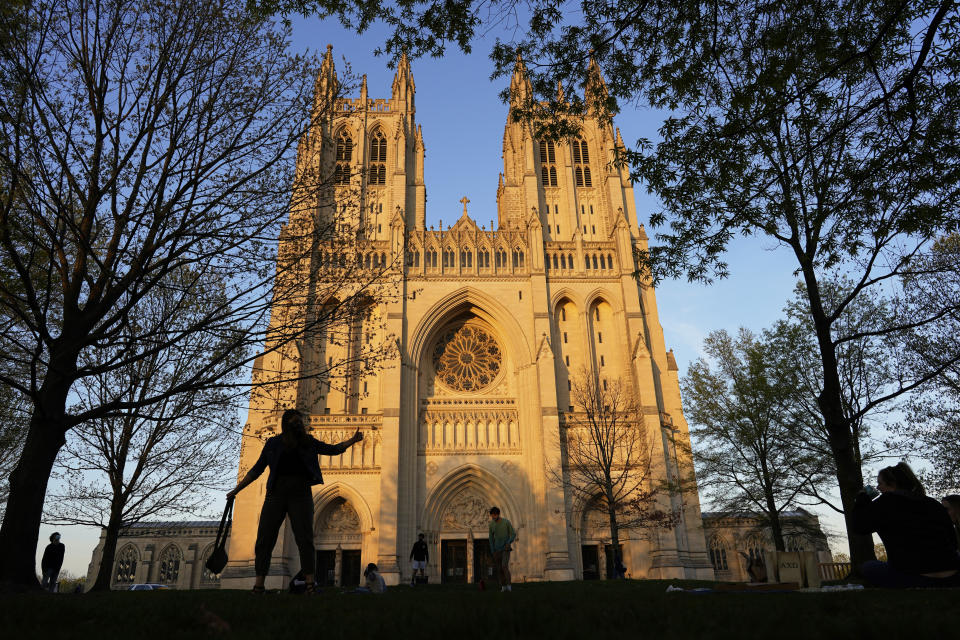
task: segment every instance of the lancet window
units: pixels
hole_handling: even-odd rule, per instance
[[[368,167],[368,183],[372,185],[386,185],[386,177],[387,141],[382,131],[378,129],[371,137],[370,146],[370,151]]]
[[[334,183],[338,185],[350,184],[353,143],[351,136],[345,129],[338,134],[336,142],[336,152],[334,178]]]
[[[131,584],[135,582],[138,559],[138,553],[135,547],[128,545],[117,555],[115,566],[114,582],[117,584]]]
[[[718,537],[714,537],[711,542],[709,553],[711,563],[716,571],[725,571],[729,570],[726,549],[722,540]]]
[[[557,174],[555,145],[553,141],[540,141],[539,146],[539,151],[541,166],[541,172],[542,182],[544,186],[557,186]]]
[[[478,268],[490,268],[490,253],[486,249],[478,251]]]
[[[592,178],[589,165],[589,153],[587,144],[584,140],[578,139],[573,141],[572,145],[576,186],[581,187],[592,187]]]
[[[177,582],[182,556],[179,548],[174,545],[170,545],[164,549],[159,558],[159,573],[158,571],[159,582],[165,584],[172,584]]]

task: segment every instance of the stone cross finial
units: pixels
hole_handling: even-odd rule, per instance
[[[467,197],[463,197],[460,201],[463,205],[463,215],[467,217],[467,205],[470,201]]]

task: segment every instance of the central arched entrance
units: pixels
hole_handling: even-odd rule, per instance
[[[438,483],[427,499],[422,520],[424,530],[431,542],[439,560],[438,572],[441,583],[471,583],[495,580],[488,540],[489,508],[498,505],[504,513],[514,514],[511,521],[519,529],[522,525],[513,497],[505,486],[489,471],[476,464],[467,464],[451,472]]]
[[[321,585],[352,587],[360,584],[364,557],[371,552],[366,547],[367,537],[372,528],[372,522],[368,507],[361,497],[345,485],[337,483],[327,486],[315,496],[314,544],[316,551],[316,581]]]

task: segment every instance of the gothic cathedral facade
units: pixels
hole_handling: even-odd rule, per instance
[[[652,466],[658,478],[692,477],[692,466],[683,452],[690,439],[682,411],[676,361],[666,349],[653,287],[636,280],[635,250],[647,247],[628,173],[610,163],[621,136],[610,120],[587,119],[579,139],[553,142],[536,140],[530,127],[508,114],[503,139],[504,168],[497,187],[498,228],[484,230],[469,216],[466,199],[456,224],[435,230],[425,224],[424,145],[414,106],[415,85],[407,59],[399,63],[389,99],[369,99],[365,77],[359,99],[336,98],[336,107],[301,142],[300,155],[320,158],[335,171],[332,181],[359,197],[366,217],[362,231],[374,265],[387,265],[401,293],[377,309],[383,332],[395,348],[379,370],[334,386],[302,379],[289,383],[284,400],[308,414],[311,434],[326,442],[341,441],[360,428],[365,440],[341,456],[321,459],[325,483],[314,487],[318,581],[354,584],[362,566],[375,561],[390,585],[411,580],[410,547],[422,532],[430,548],[428,572],[431,582],[470,582],[490,577],[486,509],[495,504],[519,531],[511,564],[515,582],[602,577],[610,565],[609,531],[594,506],[553,481],[552,470],[562,468],[560,440],[565,418],[578,410],[571,398],[571,382],[578,370],[624,382],[639,399],[636,422],[652,441]],[[672,528],[620,533],[624,560],[632,577],[712,579],[696,490],[682,496],[665,494],[658,499],[680,518]],[[224,588],[252,585],[256,530],[267,474],[237,496]],[[252,398],[244,434],[239,472],[241,477],[257,458],[264,440],[280,430],[277,407]],[[267,587],[282,587],[298,569],[298,551],[286,523],[272,558]],[[281,369],[292,381],[300,377],[278,353],[266,353],[256,365],[253,380]],[[338,86],[329,47],[317,83],[318,100]],[[519,60],[510,83],[513,96],[530,95],[524,67]],[[591,69],[592,82],[603,82],[598,69]]]

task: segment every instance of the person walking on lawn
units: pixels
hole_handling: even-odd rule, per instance
[[[269,570],[270,560],[284,518],[289,516],[291,528],[299,551],[301,570],[306,583],[305,594],[315,593],[314,571],[315,567],[315,553],[313,543],[313,501],[311,487],[323,482],[317,455],[339,455],[364,438],[359,429],[349,440],[333,445],[322,442],[307,434],[303,413],[294,409],[287,409],[281,417],[281,434],[267,439],[258,460],[236,487],[226,495],[232,499],[244,488],[256,480],[269,465],[270,471],[266,486],[266,494],[261,512],[255,546],[255,580],[254,593],[263,593],[265,578]]]
[[[61,569],[65,553],[65,545],[59,541],[61,536],[57,531],[49,537],[50,543],[46,546],[41,562],[42,577],[41,588],[52,592],[56,592],[58,581],[58,576]]]
[[[489,541],[495,567],[502,592],[512,591],[510,571],[508,565],[513,542],[517,536],[516,531],[508,519],[501,517],[499,507],[493,506],[489,511],[491,520],[489,524]]]

